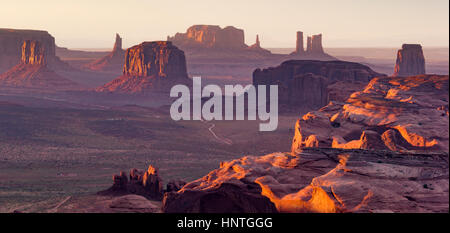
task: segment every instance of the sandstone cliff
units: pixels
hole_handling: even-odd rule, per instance
[[[183,51],[179,49],[170,42],[160,41],[155,42],[145,42],[127,49],[123,69],[123,75],[108,83],[101,87],[97,88],[97,91],[105,92],[138,93],[143,93],[149,91],[167,91],[174,85],[178,83],[188,85],[190,80],[187,75],[186,66],[186,60]]]
[[[25,40],[21,48],[21,57],[18,64],[10,69],[6,72],[0,75],[0,85],[4,87],[19,87],[36,88],[40,89],[45,88],[52,88],[52,90],[67,89],[77,89],[81,87],[72,81],[62,77],[49,68],[48,67],[49,60],[47,60],[53,56],[46,49],[46,47],[38,41],[30,40]]]
[[[356,63],[340,61],[321,61],[299,60],[291,60],[282,63],[280,66],[261,70],[259,69],[255,70],[253,74],[253,85],[278,85],[279,91],[279,104],[285,105],[292,108],[315,109],[326,105],[329,100],[334,100],[335,94],[330,96],[330,94],[338,91],[342,93],[342,90],[336,90],[328,88],[330,84],[335,84],[339,82],[344,82],[348,85],[355,83],[358,85],[365,85],[371,78],[382,75],[373,71],[366,66]]]
[[[93,62],[86,65],[87,68],[94,70],[102,71],[115,72],[121,72],[124,63],[125,57],[125,52],[122,48],[122,39],[117,33],[114,45],[112,52],[104,57],[94,61]]]
[[[398,50],[396,63],[394,72],[393,76],[409,76],[416,75],[425,74],[425,59],[423,53],[422,48],[420,44],[403,44],[402,49]]]

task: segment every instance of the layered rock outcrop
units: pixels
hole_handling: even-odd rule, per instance
[[[183,51],[179,49],[170,42],[162,41],[156,42],[145,42],[127,49],[123,69],[123,75],[106,84],[102,87],[97,88],[97,91],[106,92],[135,93],[144,93],[150,91],[160,91],[164,92],[170,89],[174,84],[190,84],[186,69],[186,59]]]
[[[0,29],[0,73],[9,69],[16,65],[20,62],[22,57],[21,52],[24,41],[29,40],[34,41],[38,41],[41,45],[46,54],[46,59],[50,68],[55,69],[67,69],[68,65],[60,60],[55,54],[55,38],[46,31],[32,30],[4,29]]]
[[[350,149],[389,150],[407,153],[418,152],[423,153],[428,152],[432,153],[443,151],[448,153],[449,136],[448,100],[449,80],[448,76],[430,75],[421,75],[406,77],[379,77],[372,79],[363,91],[353,93],[345,103],[333,102],[318,111],[309,112],[297,121],[292,147],[292,151],[308,147],[328,147]]]
[[[329,100],[334,100],[334,95],[330,97],[329,92],[333,93],[337,91],[343,92],[340,90],[329,90],[328,86],[338,82],[366,84],[371,78],[382,75],[375,72],[368,67],[357,63],[338,61],[322,61],[300,60],[291,60],[282,63],[280,66],[261,70],[259,69],[255,70],[253,74],[253,85],[278,85],[279,100],[279,104],[286,105],[292,108],[299,108],[310,109],[319,108],[325,106]]]
[[[397,58],[394,72],[393,76],[411,76],[416,75],[425,74],[425,59],[423,53],[422,48],[420,44],[403,44],[402,49],[398,50],[397,54]]]
[[[187,29],[186,33],[176,33],[175,36],[166,38],[168,41],[172,41],[174,44],[182,49],[203,48],[228,49],[242,49],[246,48],[244,37],[244,32],[242,29],[238,29],[232,26],[228,26],[222,29],[221,27],[214,25],[194,25]]]
[[[275,153],[262,156],[246,156],[242,158],[222,163],[218,169],[211,171],[208,175],[187,184],[180,191],[166,194],[163,201],[163,212],[176,212],[180,213],[201,212],[218,212],[222,213],[241,212],[247,213],[252,212],[264,213],[275,211],[285,213],[299,212],[328,213],[359,212],[448,212],[448,159],[447,155],[400,154],[393,152],[379,152],[356,150],[306,148],[298,153]]]
[[[95,61],[85,66],[88,68],[93,70],[104,71],[120,72],[122,70],[125,58],[125,52],[122,48],[122,38],[118,35],[120,34],[116,34],[116,37],[113,49],[111,53],[106,56]]]
[[[48,67],[49,59],[52,55],[46,49],[46,47],[41,42],[33,40],[25,40],[21,48],[21,57],[18,64],[6,72],[0,75],[0,85],[8,87],[17,87],[36,88],[41,89],[50,87],[54,90],[65,89],[77,89],[81,87],[74,82],[60,76]]]
[[[128,179],[127,173],[123,171],[118,175],[113,175],[113,184],[108,190],[101,191],[97,194],[101,195],[117,195],[121,196],[123,195],[134,194],[146,197],[146,198],[158,200],[162,198],[164,192],[163,188],[163,184],[161,179],[156,168],[150,165],[145,172],[134,168],[130,172]]]

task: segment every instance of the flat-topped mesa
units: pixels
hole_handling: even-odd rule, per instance
[[[22,47],[21,56],[21,63],[23,64],[38,65],[46,65],[47,61],[46,60],[46,56],[44,53],[45,49],[39,41],[31,40],[25,40],[23,43]]]
[[[168,36],[167,40],[173,42],[177,46],[183,49],[190,48],[204,48],[227,49],[242,49],[248,47],[245,43],[244,36],[244,30],[236,28],[232,26],[228,26],[222,29],[221,27],[214,25],[194,25],[187,29],[186,33],[177,33],[172,37]]]
[[[403,44],[402,49],[398,50],[397,54],[397,58],[394,72],[393,76],[410,76],[422,74],[425,74],[425,59],[423,53],[421,44]]]
[[[159,90],[164,91],[176,83],[184,84],[188,85],[190,82],[187,74],[186,61],[184,52],[168,41],[157,41],[153,42],[144,42],[127,49],[125,55],[125,59],[123,67],[123,75],[104,85],[103,87],[97,88],[97,91],[135,93],[140,93],[152,90]]]

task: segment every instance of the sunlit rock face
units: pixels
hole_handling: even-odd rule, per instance
[[[403,44],[402,49],[398,50],[396,63],[394,72],[393,76],[411,76],[416,75],[425,74],[425,59],[423,53],[422,48],[420,44]]]
[[[221,163],[220,168],[212,171],[207,175],[195,181],[188,183],[180,191],[165,194],[163,205],[163,212],[219,212],[223,213],[238,212],[271,212],[274,205],[277,212],[288,213],[297,212],[306,213],[379,212],[448,212],[448,163],[440,156],[428,156],[408,154],[399,154],[392,152],[373,152],[358,150],[326,149],[309,148],[294,154],[286,153],[275,153],[262,156],[246,156],[239,159]],[[423,179],[427,179],[427,187],[434,187],[431,189],[423,188]]]
[[[449,124],[448,103],[449,77],[445,75],[420,75],[407,77],[378,77],[373,79],[364,90],[353,93],[345,103],[332,102],[320,110],[307,113],[297,121],[292,147],[292,151],[312,146],[317,147],[328,147],[350,149],[388,150],[406,152],[412,152],[431,153],[443,151],[448,153],[449,135],[448,128]],[[315,143],[310,143],[312,136]]]
[[[123,65],[124,64],[125,52],[122,48],[122,38],[118,35],[120,34],[116,34],[116,36],[114,46],[112,52],[106,56],[95,61],[87,65],[86,67],[93,70],[104,71],[113,71],[118,72],[122,71]]]
[[[104,85],[103,87],[97,88],[97,91],[106,92],[138,93],[142,93],[148,91],[164,91],[171,88],[175,83],[188,84],[189,80],[186,69],[186,59],[183,51],[179,49],[170,42],[164,41],[158,41],[154,42],[145,42],[127,49],[123,69],[123,75]]]
[[[0,75],[0,85],[8,87],[16,87],[39,88],[41,89],[50,87],[55,90],[60,89],[76,89],[81,87],[79,85],[71,81],[60,76],[52,70],[48,68],[48,61],[49,53],[41,42],[33,40],[24,40],[21,49],[21,57],[18,64],[4,73]]]
[[[228,26],[222,29],[221,27],[214,25],[194,25],[187,29],[186,33],[178,33],[172,37],[168,37],[168,41],[172,41],[175,45],[183,49],[196,48],[205,48],[228,49],[242,49],[247,47],[244,40],[244,32],[242,29],[238,29],[232,26]]]
[[[301,60],[291,60],[282,63],[280,66],[268,68],[263,70],[259,69],[255,70],[253,74],[253,85],[278,85],[279,100],[279,104],[286,105],[292,108],[303,108],[309,110],[322,107],[326,105],[330,99],[329,93],[337,92],[341,93],[346,89],[338,88],[339,90],[329,89],[330,85],[340,82],[344,82],[351,86],[353,83],[366,85],[373,77],[382,75],[375,72],[368,67],[357,63],[338,61],[323,61]]]

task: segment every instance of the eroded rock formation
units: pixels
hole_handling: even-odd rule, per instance
[[[425,59],[423,53],[422,48],[420,44],[403,44],[402,49],[398,50],[396,63],[394,72],[393,76],[411,76],[416,75],[425,74]]]
[[[164,92],[170,89],[174,84],[190,84],[186,69],[186,59],[183,51],[179,49],[170,42],[162,41],[156,42],[145,42],[127,49],[125,56],[125,61],[123,67],[123,75],[104,85],[103,87],[97,88],[97,91],[106,92],[137,93],[144,93],[150,91],[160,91]]]
[[[158,170],[154,167],[151,164],[145,172],[134,168],[130,171],[129,180],[126,174],[123,170],[119,175],[113,175],[113,185],[108,189],[100,192],[97,194],[104,195],[121,195],[134,194],[157,200],[161,199],[164,191],[162,181],[158,174]]]
[[[353,93],[345,103],[333,102],[320,110],[307,113],[297,122],[292,147],[292,151],[308,147],[328,147],[350,149],[388,150],[404,152],[404,153],[417,152],[423,153],[428,152],[444,151],[448,153],[448,146],[449,142],[448,131],[449,120],[448,115],[448,100],[449,80],[448,76],[430,75],[421,75],[406,77],[379,77],[372,79],[363,91]]]
[[[0,75],[0,85],[8,87],[16,87],[37,88],[41,89],[50,87],[55,90],[64,89],[80,88],[80,86],[74,82],[60,76],[52,70],[48,68],[48,60],[51,56],[44,45],[38,41],[32,40],[24,40],[21,49],[21,57],[18,64],[6,72]]]
[[[382,75],[375,72],[368,67],[357,63],[338,61],[321,61],[299,60],[291,60],[282,63],[280,66],[261,70],[259,69],[255,70],[253,74],[253,85],[278,85],[279,103],[292,108],[297,108],[312,109],[319,108],[326,105],[329,100],[334,100],[335,95],[330,99],[329,93],[342,92],[342,90],[328,90],[329,85],[334,84],[338,82],[353,83],[360,85],[365,85],[371,78]]]
[[[298,153],[275,153],[262,156],[248,156],[238,159],[221,163],[220,168],[212,171],[204,177],[187,184],[179,191],[166,194],[163,201],[163,212],[177,212],[181,213],[200,212],[218,212],[222,213],[239,212],[256,212],[261,213],[277,211],[285,213],[300,212],[327,213],[360,212],[448,212],[448,158],[448,154],[439,155],[401,154],[393,152],[379,152],[356,150],[306,148]]]
[[[125,52],[122,48],[122,39],[117,33],[113,49],[111,53],[106,56],[95,61],[87,65],[86,67],[93,70],[106,71],[120,72],[122,70],[125,58]]]

